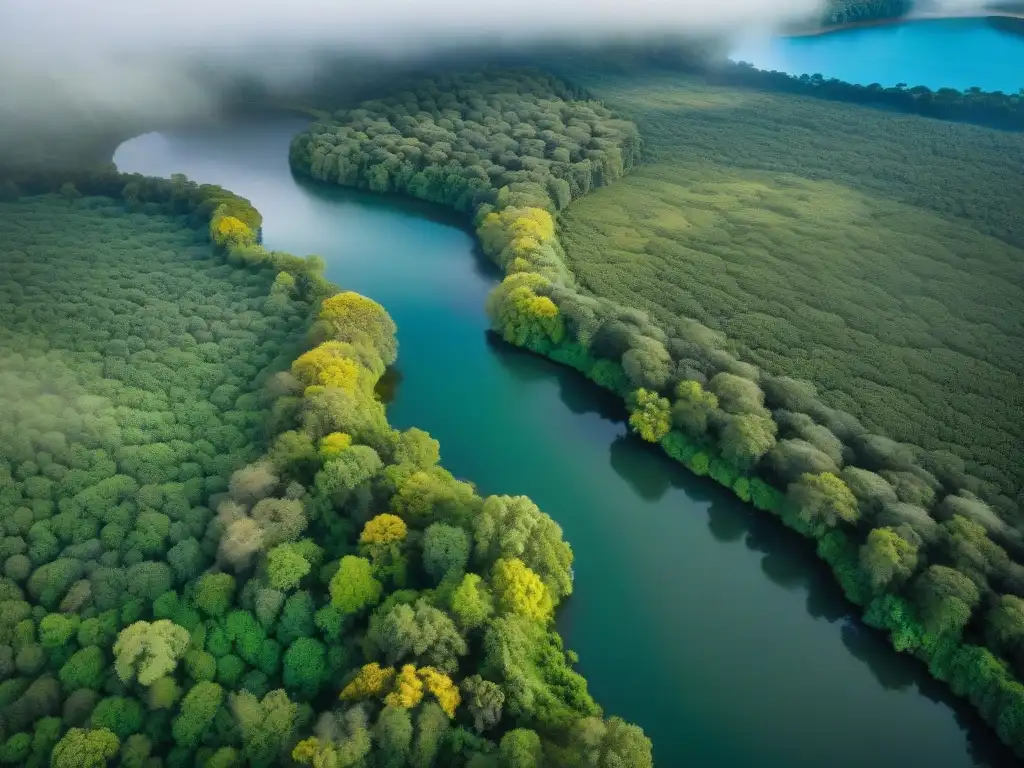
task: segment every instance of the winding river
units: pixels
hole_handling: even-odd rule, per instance
[[[122,170],[164,176],[179,172],[201,182],[217,183],[251,199],[263,214],[267,247],[324,256],[329,279],[383,302],[399,326],[400,375],[389,411],[393,425],[424,427],[441,441],[443,462],[457,475],[474,481],[484,493],[528,494],[561,524],[574,549],[577,591],[560,612],[560,628],[598,700],[612,713],[639,723],[653,740],[658,766],[829,766],[833,768],[1003,766],[1013,762],[984,726],[914,662],[891,651],[882,638],[853,619],[837,588],[805,543],[708,481],[694,476],[626,433],[621,406],[572,372],[493,341],[488,335],[483,300],[499,275],[477,254],[472,237],[454,220],[424,206],[316,186],[293,179],[287,164],[288,143],[305,122],[292,116],[267,118],[143,135],[121,145],[114,159]]]

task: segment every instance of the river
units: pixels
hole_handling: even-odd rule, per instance
[[[875,83],[888,87],[903,83],[910,86],[923,85],[935,90],[944,87],[966,90],[974,86],[989,91],[1015,93],[1024,88],[1024,36],[999,29],[982,18],[961,18],[866,26],[807,36],[747,40],[737,44],[731,56],[733,60],[749,62],[762,69],[785,71],[794,74],[818,74],[864,85]]]
[[[576,592],[560,611],[559,624],[568,646],[577,651],[592,692],[609,712],[641,724],[655,743],[656,765],[863,768],[995,766],[1013,764],[988,730],[913,661],[893,653],[880,635],[860,625],[807,544],[704,478],[697,478],[627,433],[621,405],[569,370],[493,341],[488,335],[483,300],[499,275],[475,250],[473,238],[453,220],[425,206],[296,182],[286,164],[289,141],[305,122],[293,117],[272,117],[140,136],[122,145],[114,158],[121,170],[164,176],[181,172],[198,181],[220,184],[248,198],[263,212],[267,247],[324,256],[329,279],[381,301],[398,323],[400,379],[388,411],[395,427],[421,426],[441,441],[443,462],[458,476],[473,480],[484,493],[528,494],[561,524],[575,551]]]

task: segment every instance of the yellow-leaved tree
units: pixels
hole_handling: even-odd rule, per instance
[[[541,578],[518,558],[499,558],[493,566],[492,584],[499,610],[510,613],[514,613],[539,622],[549,622],[553,612],[553,604],[549,593]]]

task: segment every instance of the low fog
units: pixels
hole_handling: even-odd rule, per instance
[[[5,3],[0,16],[0,146],[24,136],[56,128],[89,127],[113,118],[158,123],[215,109],[224,89],[236,76],[250,76],[281,92],[301,85],[313,71],[321,55],[373,57],[388,62],[407,61],[465,46],[494,48],[564,39],[593,41],[669,33],[700,34],[770,26],[812,16],[819,11],[819,0],[561,0],[521,0],[506,5],[472,2],[410,2],[406,0],[269,0],[212,2],[196,0],[105,0],[99,3],[37,0]],[[373,69],[364,65],[348,68],[354,78]]]
[[[753,30],[768,31],[784,23],[816,18],[824,0],[521,0],[508,4],[468,2],[410,2],[406,0],[220,0],[105,0],[95,3],[60,0],[14,1],[0,8],[0,154],[7,154],[25,138],[93,131],[114,121],[146,127],[215,111],[226,95],[236,91],[241,76],[284,94],[305,84],[326,55],[345,58],[351,65],[339,70],[338,78],[362,79],[390,64],[417,62],[433,54],[457,55],[462,48],[504,50],[529,43],[590,42],[679,35],[746,34]],[[966,0],[945,0],[961,6]]]

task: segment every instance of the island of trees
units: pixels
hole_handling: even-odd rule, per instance
[[[542,75],[522,71],[446,76],[405,84],[389,95],[317,122],[294,142],[290,160],[297,171],[323,181],[421,197],[471,213],[483,249],[507,274],[487,302],[494,329],[507,341],[571,366],[628,401],[632,429],[698,474],[708,476],[811,540],[867,623],[887,633],[896,649],[920,658],[934,675],[970,701],[1005,742],[1024,756],[1024,574],[1018,469],[1012,454],[1005,473],[990,467],[975,475],[956,454],[895,441],[820,397],[812,383],[785,376],[785,354],[776,354],[778,373],[743,361],[725,334],[679,312],[654,312],[675,299],[662,270],[653,275],[633,268],[619,282],[646,310],[610,299],[596,281],[579,277],[600,253],[600,242],[580,235],[567,252],[559,231],[593,200],[609,201],[599,228],[592,220],[588,232],[611,232],[618,243],[670,243],[668,211],[659,219],[648,206],[644,228],[634,232],[616,228],[617,190],[600,190],[638,164],[637,128],[597,102]],[[675,179],[671,150],[692,154],[685,135],[672,134],[648,152],[653,174]],[[633,100],[635,114],[678,120],[682,107],[666,107],[665,90]],[[738,102],[735,93],[686,94],[700,109]],[[990,236],[1018,249],[1016,229],[996,223],[1006,206],[996,206]],[[710,188],[694,209],[715,207]],[[786,216],[796,216],[792,200],[778,200]],[[557,212],[596,189],[592,196],[569,208],[558,223]],[[998,269],[1015,269],[1012,257]]]
[[[374,387],[397,355],[394,324],[381,305],[325,281],[320,261],[267,250],[260,245],[260,215],[248,202],[216,187],[102,171],[17,177],[3,183],[0,357],[0,765],[96,768],[103,766],[393,766],[643,768],[651,766],[651,745],[637,726],[603,716],[552,625],[554,610],[572,591],[572,551],[558,526],[525,496],[482,496],[440,466],[438,443],[420,429],[391,429]]]

